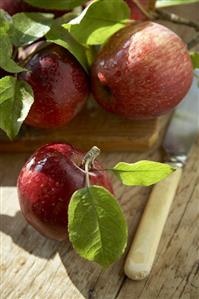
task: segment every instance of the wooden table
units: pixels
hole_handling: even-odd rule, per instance
[[[1,247],[1,285],[0,289],[1,299],[81,299],[85,298],[92,299],[152,299],[156,298],[167,299],[199,299],[199,293],[199,161],[199,140],[193,147],[184,171],[182,179],[167,222],[160,244],[152,272],[148,279],[138,282],[127,279],[123,272],[124,257],[107,270],[103,272],[100,267],[88,262],[77,256],[69,243],[47,240],[34,230],[24,219],[19,210],[16,189],[16,180],[21,167],[30,154],[1,154],[0,158],[1,208],[0,223]],[[121,186],[119,182],[114,181],[114,189],[125,213],[129,226],[129,240],[131,240],[142,213],[151,188],[126,188]],[[117,153],[103,154],[101,158],[105,164],[110,166],[120,160],[132,162],[143,159],[161,160],[161,151],[158,145],[155,149],[141,154]],[[193,5],[184,10],[184,15],[198,14],[198,5]],[[189,40],[190,34],[185,27],[181,28],[185,38]]]

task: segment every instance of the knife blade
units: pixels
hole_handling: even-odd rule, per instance
[[[199,131],[199,78],[198,80],[199,74],[199,69],[195,70],[195,74],[192,85],[188,93],[183,100],[178,106],[174,112],[168,128],[164,139],[163,146],[164,150],[167,154],[168,162],[174,163],[174,166],[182,166],[186,162],[187,156],[191,147],[195,140]]]
[[[155,257],[165,223],[167,219],[172,202],[175,196],[176,192],[181,176],[183,167],[185,164],[190,150],[199,132],[199,88],[198,84],[199,70],[196,70],[192,85],[187,95],[174,111],[163,141],[163,148],[165,152],[165,161],[175,167],[176,167],[176,171],[172,173],[169,177],[157,184],[156,184],[151,193],[131,246],[125,262],[124,269],[125,273],[130,279],[139,280],[146,278],[150,273]]]

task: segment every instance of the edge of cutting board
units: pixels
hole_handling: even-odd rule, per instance
[[[10,141],[3,132],[0,132],[0,152],[30,152],[44,144],[52,142],[63,142],[70,143],[86,151],[94,145],[96,145],[104,151],[135,151],[142,152],[154,146],[158,139],[161,128],[161,119],[143,120],[144,121],[127,120],[102,110],[100,107],[91,105],[90,107],[85,107],[81,113],[70,123],[64,127],[56,129],[39,129],[23,126],[21,131],[16,140]]]

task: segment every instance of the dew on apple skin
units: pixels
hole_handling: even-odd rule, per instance
[[[35,161],[35,158],[34,158],[30,159],[30,160],[26,165],[26,169],[29,170],[30,170],[32,165],[34,165]]]
[[[193,72],[190,58],[185,45],[177,35],[162,25],[150,22],[146,22],[135,26],[133,25],[122,29],[112,36],[100,51],[97,56],[95,63],[93,64],[91,73],[93,94],[98,103],[108,111],[118,114],[130,119],[144,119],[155,117],[160,115],[166,113],[173,108],[181,101],[191,85]],[[104,80],[100,81],[99,71],[106,79],[106,86],[111,88],[112,94],[109,94],[104,91]],[[123,76],[119,77],[117,73],[117,65],[118,65]],[[114,67],[111,63],[113,58],[118,62]],[[126,48],[126,39],[130,40],[129,46]],[[163,32],[163,38],[157,37]],[[104,68],[100,65],[103,60]]]
[[[80,168],[80,164],[84,156],[84,154],[76,150],[72,146],[61,144],[51,144],[43,147],[34,154],[22,169],[19,176],[17,186],[21,210],[28,222],[34,226],[39,232],[48,237],[59,240],[63,240],[67,238],[66,234],[67,218],[67,206],[72,195],[77,189],[85,187],[85,172]],[[94,162],[94,168],[89,172],[91,173],[90,180],[92,184],[102,185],[113,193],[111,184],[107,176],[107,174],[102,171],[98,172],[94,171],[97,169],[102,169],[98,162]],[[31,165],[31,171],[26,167]],[[36,168],[37,164],[43,167]]]
[[[20,79],[27,81],[33,88],[35,100],[25,121],[29,125],[42,128],[59,127],[71,121],[82,108],[87,98],[89,90],[88,78],[86,73],[80,64],[70,52],[60,46],[50,45],[39,51],[29,59],[25,67],[31,70],[29,73],[23,72],[18,75]]]
[[[99,64],[100,67],[103,67],[105,63],[103,59]]]

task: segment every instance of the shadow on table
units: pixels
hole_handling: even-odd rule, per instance
[[[26,153],[20,154],[16,153],[10,154],[4,154],[0,153],[0,185],[3,186],[16,186],[17,178],[21,169],[27,160],[30,156],[30,153]]]
[[[101,267],[96,264],[92,263],[89,262],[80,257],[74,250],[71,244],[70,249],[66,250],[66,246],[61,247],[58,252],[61,260],[69,277],[73,284],[79,292],[83,295],[85,299],[95,299],[96,297],[95,291],[95,287],[100,275],[103,271]]]
[[[11,237],[13,242],[24,250],[35,256],[46,259],[51,259],[58,253],[61,261],[70,279],[79,292],[83,295],[85,299],[92,299],[96,298],[95,291],[95,286],[102,271],[101,267],[93,263],[91,263],[78,256],[72,247],[71,243],[68,241],[59,242],[59,241],[48,240],[37,232],[31,225],[28,225],[21,212],[19,211],[13,216],[6,215],[4,214],[0,215],[0,231],[7,235]]]
[[[20,211],[18,211],[14,216],[4,215],[6,214],[0,215],[0,231],[10,236],[15,244],[30,253],[41,258],[49,259],[53,258],[57,251],[57,250],[61,243],[57,241],[49,240],[42,236],[33,228],[29,225],[28,225]]]

